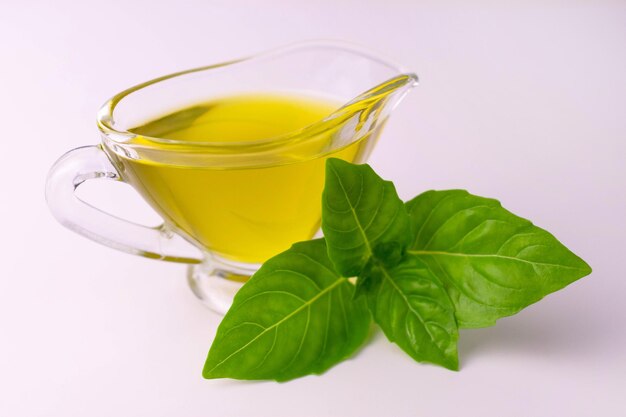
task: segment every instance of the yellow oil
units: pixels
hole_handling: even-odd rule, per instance
[[[306,128],[330,115],[338,107],[338,103],[305,96],[261,95],[257,94],[228,97],[178,110],[130,130],[138,135],[132,142],[162,155],[172,153],[189,156],[175,161],[162,162],[161,158],[146,156],[136,159],[111,152],[111,156],[118,167],[125,181],[131,183],[166,221],[189,239],[218,255],[235,261],[259,263],[286,249],[294,242],[311,238],[319,230],[325,159],[335,157],[351,161],[360,161],[369,148],[368,143],[374,140],[369,136],[328,151],[329,141],[338,134],[342,125],[317,124],[315,130]],[[260,145],[254,141],[263,141],[275,137],[277,142]],[[225,146],[199,146],[198,142],[217,144],[222,142]],[[170,139],[176,142],[156,141],[150,138]]]

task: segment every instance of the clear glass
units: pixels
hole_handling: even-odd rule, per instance
[[[232,199],[249,204],[244,193],[209,186],[188,191],[181,186],[211,173],[247,175],[248,184],[232,182],[234,189],[249,190],[250,173],[276,171],[270,182],[260,174],[254,185],[255,192],[267,195],[289,189],[312,190],[307,196],[321,206],[321,186],[314,186],[292,174],[306,167],[323,179],[323,161],[330,156],[362,162],[367,159],[390,113],[417,82],[416,76],[357,47],[337,42],[310,42],[278,49],[251,57],[168,75],[131,88],[113,97],[98,111],[98,125],[101,135],[101,144],[73,149],[60,158],[51,169],[46,186],[46,198],[53,214],[63,225],[95,241],[120,250],[150,258],[190,264],[188,278],[192,290],[206,305],[219,312],[227,311],[234,294],[244,281],[257,270],[262,260],[249,254],[250,262],[237,253],[238,245],[216,244],[209,233],[198,233],[207,218],[220,226],[229,225],[225,213],[236,209]],[[132,129],[174,111],[217,98],[251,93],[293,94],[327,98],[341,104],[318,121],[286,134],[249,141],[182,141],[161,137],[139,137]],[[142,226],[109,214],[80,200],[74,192],[83,182],[92,179],[106,179],[126,182],[133,186],[163,218],[163,224],[157,227]],[[185,209],[181,202],[197,201],[200,206],[204,200],[192,193],[211,197],[202,218]],[[264,210],[286,210],[284,201],[298,200],[300,194],[294,193],[284,200],[259,202],[268,205]],[[167,175],[155,176],[147,170],[133,168],[141,164],[177,173],[178,184]],[[311,224],[304,225],[307,232],[294,232],[301,240],[308,239],[319,226],[318,216]],[[232,242],[245,242],[247,230],[233,230]],[[276,225],[272,230],[277,236],[286,230],[280,229],[301,227],[297,223]],[[359,151],[348,155],[346,149],[359,142]],[[158,204],[165,192],[172,205]],[[321,147],[311,146],[321,140],[325,144]],[[251,228],[263,218],[251,220]],[[291,182],[284,186],[282,178]]]

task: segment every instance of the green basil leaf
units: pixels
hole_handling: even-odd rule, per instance
[[[325,186],[322,199],[322,227],[328,246],[329,256],[339,273],[347,277],[357,276],[365,267],[373,255],[399,258],[411,241],[409,217],[403,203],[398,197],[393,183],[382,179],[367,165],[356,165],[337,159],[332,158],[327,161]]]
[[[294,244],[290,249],[266,261],[256,274],[246,283],[236,295],[232,306],[225,316],[219,327],[205,364],[203,374],[204,378],[269,379],[283,381],[314,373],[319,374],[351,355],[365,340],[369,331],[370,317],[364,300],[353,300],[354,285],[336,273],[327,255],[327,249],[323,238]]]
[[[427,191],[407,203],[414,239],[408,252],[421,258],[444,284],[455,306],[457,320],[460,327],[483,327],[493,325],[497,319],[514,314],[525,307],[589,274],[592,268],[558,241],[553,235],[504,209],[498,201],[472,195],[463,190]]]
[[[428,362],[441,365],[449,369],[458,370],[458,359],[457,348],[458,334],[453,305],[442,284],[418,257],[409,254],[397,266],[390,268],[380,263],[368,271],[371,276],[372,286],[367,293],[368,305],[373,316],[389,340],[397,344],[414,359],[420,362]]]

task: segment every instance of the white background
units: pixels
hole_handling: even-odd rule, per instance
[[[1,1],[0,6],[0,118],[2,125],[0,216],[3,222],[0,269],[0,416],[621,416],[626,415],[626,275],[624,266],[626,195],[626,3],[617,1],[559,2],[435,1],[236,1],[157,2],[105,1]],[[490,328],[460,332],[461,372],[415,363],[379,334],[354,359],[338,365],[321,377],[307,377],[284,384],[201,379],[201,368],[220,318],[200,305],[186,286],[184,266],[133,257],[98,245],[68,231],[55,222],[44,204],[43,189],[47,169],[63,152],[80,145],[96,143],[95,112],[108,97],[129,86],[172,71],[223,61],[296,41],[314,38],[332,38],[358,42],[383,53],[418,73],[422,81],[392,117],[370,162],[385,177],[394,181],[405,200],[429,188],[462,188],[501,200],[506,207],[548,229],[593,266],[595,273]],[[114,190],[104,187],[101,200],[112,209],[131,217],[154,219],[131,190],[112,183]]]

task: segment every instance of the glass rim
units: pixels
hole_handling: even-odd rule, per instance
[[[316,40],[299,42],[276,48],[252,55],[219,63],[176,72],[161,76],[125,89],[108,100],[102,105],[97,114],[97,124],[100,131],[111,141],[117,145],[128,146],[136,146],[129,141],[138,136],[145,140],[140,146],[144,148],[157,148],[162,149],[164,145],[177,146],[183,146],[187,149],[202,148],[206,149],[235,150],[284,144],[298,138],[298,142],[309,137],[314,136],[334,127],[333,120],[340,121],[348,108],[359,102],[371,99],[381,95],[380,91],[375,91],[378,87],[389,85],[385,90],[384,95],[388,95],[390,90],[396,90],[406,86],[415,86],[418,81],[417,75],[359,45],[348,42],[332,40]],[[117,105],[125,98],[132,94],[152,85],[174,78],[233,65],[241,64],[281,54],[290,53],[298,49],[319,48],[338,49],[363,57],[392,69],[397,75],[374,86],[346,102],[325,117],[301,128],[282,134],[254,140],[221,142],[217,141],[188,141],[141,135],[125,129],[116,128],[114,115]]]

